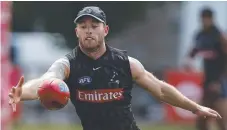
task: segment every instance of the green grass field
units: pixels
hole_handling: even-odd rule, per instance
[[[81,126],[77,125],[59,125],[61,124],[47,125],[41,124],[39,125],[20,125],[16,128],[12,129],[15,130],[82,130]],[[156,125],[139,125],[141,130],[194,130],[196,129],[192,126],[188,125],[169,125],[160,124]]]

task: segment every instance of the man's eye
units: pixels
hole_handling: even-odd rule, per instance
[[[87,27],[85,26],[81,26],[81,28],[85,29]]]
[[[92,25],[93,28],[97,28],[99,26],[95,25]]]

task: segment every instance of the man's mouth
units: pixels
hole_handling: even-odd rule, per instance
[[[95,38],[90,37],[86,37],[85,40],[93,40]]]

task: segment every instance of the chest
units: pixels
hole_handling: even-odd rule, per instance
[[[123,62],[108,60],[109,61],[101,62],[90,63],[84,62],[75,62],[71,68],[70,72],[69,85],[70,88],[75,90],[76,89],[88,90],[103,89],[111,89],[122,88],[126,88],[131,86],[131,75],[130,70],[128,70],[129,65],[127,63]]]
[[[201,49],[219,49],[220,43],[220,39],[219,34],[218,34],[214,32],[208,32],[206,33],[201,33],[201,34],[197,36],[196,41],[197,47]]]
[[[74,69],[71,70],[71,74],[69,84],[70,82],[69,87],[72,93],[76,94],[75,100],[77,100],[83,102],[92,102],[97,103],[110,102],[116,100],[121,100],[127,92],[130,92],[132,85],[130,81],[130,77],[129,73],[125,67],[124,65],[120,65],[119,63],[105,64],[88,64],[81,62],[74,65]]]

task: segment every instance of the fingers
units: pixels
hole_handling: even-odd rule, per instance
[[[14,87],[12,87],[11,92],[14,94],[16,92],[16,88]]]
[[[16,110],[16,104],[13,98],[13,94],[11,92],[9,95],[10,99],[9,100],[9,105],[11,105],[14,113]]]
[[[210,108],[210,113],[217,115],[216,116],[216,117],[221,119],[222,118],[220,114],[217,112],[211,109]]]
[[[14,102],[12,105],[13,112],[17,111],[16,110],[16,104]]]
[[[10,99],[9,100],[9,106],[10,104],[13,110],[14,113],[16,110],[16,105],[17,101],[15,101],[13,94],[14,93],[9,93],[9,95],[8,95]],[[14,91],[13,89],[12,91]]]
[[[16,103],[13,102],[13,101],[9,104],[12,106],[13,112],[17,111],[16,110]]]
[[[211,113],[208,113],[210,117],[218,118],[216,117],[219,117],[215,114],[210,112]]]
[[[16,90],[14,86],[11,90],[11,91],[8,95],[10,99],[9,100],[9,104],[11,105],[14,101],[14,95]]]
[[[12,104],[13,102],[13,94],[11,93],[10,92],[8,96],[10,97],[9,102],[9,104]]]
[[[11,105],[14,113],[16,110],[16,102],[17,104],[19,100],[17,99],[15,94],[16,94],[16,87],[17,87],[22,87],[22,86],[24,82],[24,77],[22,76],[19,81],[17,85],[15,88],[15,86],[12,87],[11,91],[8,96],[9,96],[10,100],[9,98],[9,105]]]
[[[22,86],[24,83],[24,76],[22,76],[19,81],[17,85],[17,87],[22,87]]]

